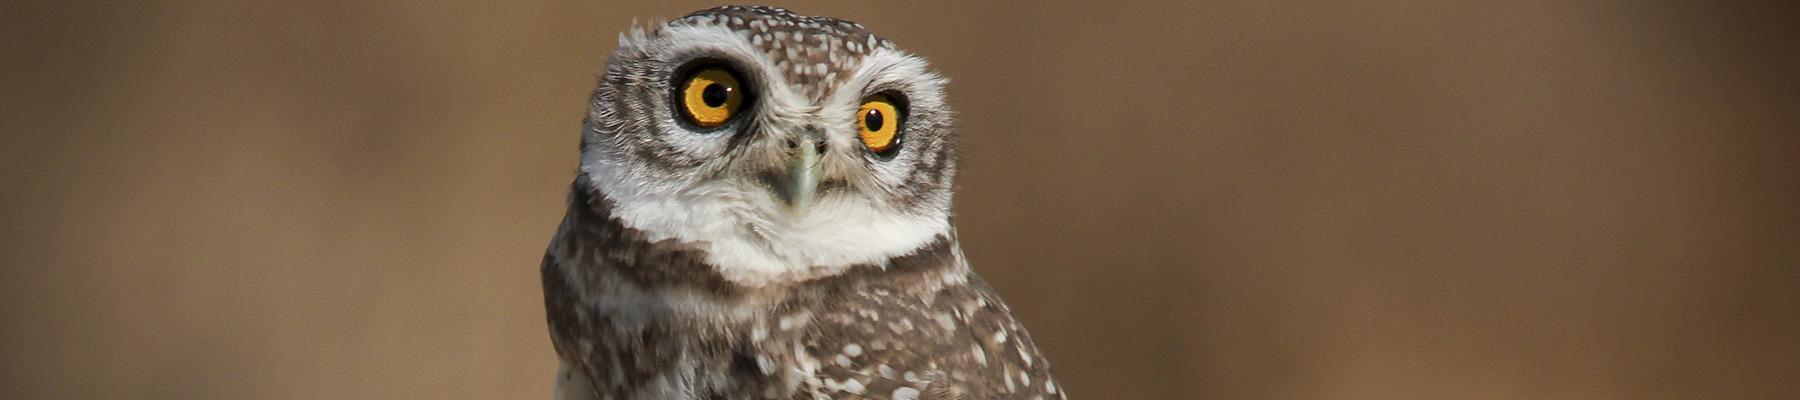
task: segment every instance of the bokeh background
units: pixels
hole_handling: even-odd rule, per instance
[[[1800,52],[1793,10],[1782,2],[1366,2],[1354,5],[1275,2],[944,2],[923,3],[780,2],[802,12],[855,19],[928,59],[947,77],[965,138],[957,220],[971,260],[1024,318],[1069,391],[1082,398],[1495,399],[1795,398],[1800,395]],[[576,165],[577,130],[586,98],[617,35],[633,21],[676,17],[707,3],[622,4],[596,1],[426,2],[304,1],[7,2],[0,10],[0,323],[0,397],[22,399],[549,398],[554,363],[543,320],[537,268]]]

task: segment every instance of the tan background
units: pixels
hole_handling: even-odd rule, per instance
[[[1056,365],[1063,387],[1083,398],[1569,398],[1793,398],[1800,395],[1800,51],[1790,11],[1770,7],[1550,1],[1477,5],[1379,3],[1358,5],[1162,3],[1116,4],[798,4],[798,11],[856,19],[929,59],[949,78],[966,136],[958,222],[976,267],[1012,302]],[[8,3],[1,7],[0,166],[0,398],[293,399],[362,398],[547,399],[553,369],[535,270],[576,164],[577,123],[604,56],[633,18],[674,17],[705,4],[627,5],[593,2],[164,2],[138,4]]]

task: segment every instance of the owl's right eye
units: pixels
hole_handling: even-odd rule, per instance
[[[740,111],[745,99],[744,87],[733,72],[720,65],[710,65],[696,68],[686,75],[681,81],[676,101],[684,117],[690,122],[702,128],[712,128],[720,126],[731,120]]]

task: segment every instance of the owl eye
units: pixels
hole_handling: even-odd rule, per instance
[[[891,156],[900,143],[900,132],[903,116],[895,96],[887,94],[876,94],[866,98],[856,114],[856,119],[860,139],[871,152],[883,156]]]
[[[734,73],[722,66],[712,65],[696,68],[683,79],[679,89],[677,102],[688,121],[702,128],[713,128],[724,124],[733,118],[743,106],[745,96],[744,89]]]

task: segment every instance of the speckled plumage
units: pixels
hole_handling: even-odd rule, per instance
[[[969,269],[949,221],[950,181],[954,174],[954,132],[941,92],[942,79],[924,70],[923,62],[850,22],[761,7],[724,7],[701,11],[653,29],[625,34],[595,94],[583,137],[583,166],[571,190],[568,212],[543,260],[542,274],[550,333],[562,363],[557,380],[558,399],[769,399],[870,398],[915,399],[1064,398],[1041,354],[1004,302]],[[692,60],[719,60],[741,71],[759,97],[746,116],[719,132],[692,131],[670,121],[670,76]],[[908,98],[904,148],[891,157],[875,157],[854,140],[853,104],[878,91]],[[819,145],[822,186],[817,204],[799,208],[770,195],[766,172],[794,151],[795,140]]]
[[[826,17],[802,16],[777,8],[729,6],[695,13],[671,22],[672,24],[720,26],[741,34],[750,45],[761,51],[788,82],[820,82],[814,90],[829,91],[838,83],[838,74],[879,48],[893,49],[892,43],[869,32],[859,23]]]

